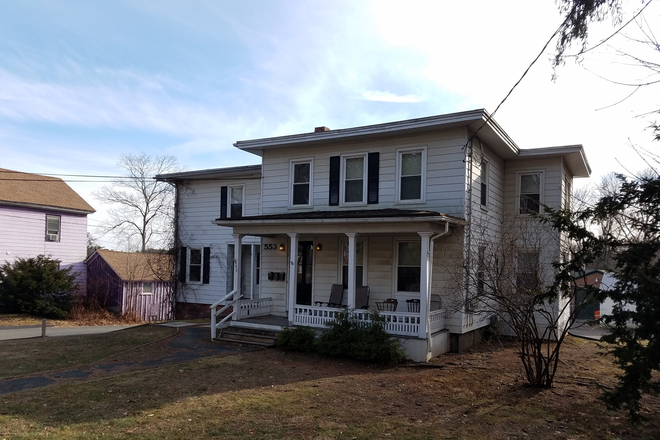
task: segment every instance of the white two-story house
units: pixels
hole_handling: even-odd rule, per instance
[[[259,156],[262,166],[209,170],[158,176],[178,184],[178,235],[182,249],[179,257],[180,301],[217,306],[227,303],[233,305],[232,320],[240,322],[261,313],[280,317],[289,325],[323,326],[338,310],[351,309],[359,319],[369,319],[369,311],[378,309],[386,320],[386,330],[400,338],[410,358],[419,361],[470,345],[490,320],[469,308],[469,291],[461,292],[458,271],[474,271],[479,263],[466,256],[489,240],[497,240],[502,217],[538,211],[540,205],[566,206],[574,177],[587,177],[591,172],[581,145],[522,150],[484,110],[464,112],[339,130],[318,127],[311,133],[235,142],[235,147]],[[561,258],[560,239],[527,257],[547,262]],[[192,299],[182,293],[196,289],[198,296]],[[476,267],[464,268],[466,260]]]

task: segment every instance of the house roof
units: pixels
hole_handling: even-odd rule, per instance
[[[159,180],[169,181],[188,180],[219,180],[237,178],[261,178],[261,165],[248,165],[246,166],[228,167],[208,169],[181,172],[157,175],[155,179]]]
[[[596,269],[588,272],[582,277],[575,279],[575,283],[577,287],[591,286],[602,290],[607,291],[613,287],[617,280],[612,273],[601,270]]]
[[[80,213],[89,214],[96,211],[67,184],[63,180],[58,178],[9,170],[0,168],[0,204],[32,207],[49,208]]]
[[[454,128],[466,127],[474,133],[478,131],[478,137],[483,140],[504,159],[516,156],[520,149],[485,109],[479,109],[470,111],[433,116],[352,128],[329,130],[322,130],[309,133],[241,141],[234,143],[237,148],[262,156],[264,150],[299,146],[304,147],[326,144],[341,141],[361,141],[380,138],[416,134]]]
[[[124,281],[172,281],[173,256],[168,254],[148,253],[122,252],[102,249],[98,249],[88,259],[88,261],[94,258],[95,253],[99,255],[117,274]]]
[[[591,169],[582,145],[576,145],[558,146],[541,148],[525,149],[521,149],[518,156],[519,159],[532,158],[562,157],[566,166],[574,177],[589,177],[591,173]]]
[[[360,233],[416,233],[422,231],[437,233],[448,230],[450,224],[457,225],[464,225],[465,221],[460,218],[446,215],[438,212],[417,210],[387,209],[377,209],[371,210],[362,209],[356,210],[316,211],[254,216],[230,219],[217,219],[212,223],[222,226],[228,226],[233,228],[234,233],[258,236],[270,236],[283,233],[296,232],[303,234],[312,233],[316,234],[353,232]]]

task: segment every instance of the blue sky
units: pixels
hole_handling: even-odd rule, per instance
[[[119,156],[124,153],[173,154],[187,170],[258,163],[258,158],[231,147],[236,140],[308,132],[318,125],[341,128],[482,108],[492,112],[562,21],[553,0],[451,1],[363,1],[189,0],[185,1],[3,0],[0,4],[0,167],[37,173],[116,175]],[[652,149],[651,134],[644,130],[655,118],[637,116],[654,109],[658,102],[655,90],[643,89],[619,105],[612,106],[632,92],[630,87],[613,85],[599,77],[629,82],[648,78],[648,72],[631,66],[609,46],[628,48],[629,42],[620,36],[590,53],[581,67],[569,60],[553,83],[550,62],[554,42],[494,118],[522,148],[583,143],[596,177],[610,171],[638,170],[644,167],[629,143]],[[99,206],[90,193],[99,183],[71,183],[98,210]],[[591,41],[595,43],[612,32],[611,22],[593,28]],[[657,21],[660,8],[652,3],[645,16]],[[92,226],[103,213],[89,217]]]

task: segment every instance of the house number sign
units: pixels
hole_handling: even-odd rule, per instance
[[[276,244],[264,244],[264,250],[278,250],[278,245]]]

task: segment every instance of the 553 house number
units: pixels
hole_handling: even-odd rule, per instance
[[[278,245],[276,244],[264,244],[264,250],[276,250],[278,249]]]

